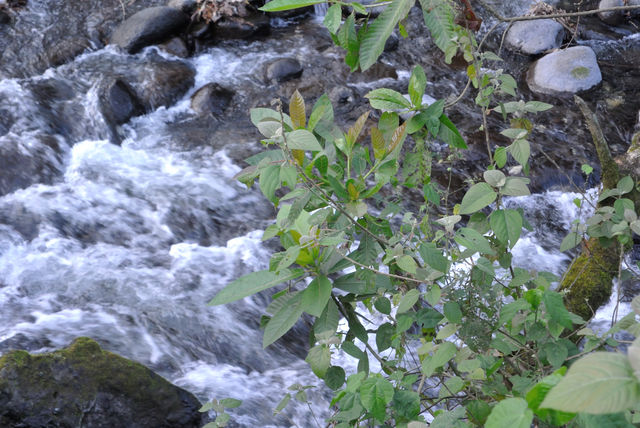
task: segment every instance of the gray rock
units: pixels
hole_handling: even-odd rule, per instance
[[[298,60],[293,58],[283,58],[274,61],[267,65],[266,70],[266,80],[271,83],[279,83],[297,78],[301,76],[303,71],[303,68]]]
[[[226,17],[216,22],[213,27],[214,35],[215,39],[245,39],[261,35],[267,35],[270,29],[269,22],[269,17],[262,15],[258,15],[247,18]]]
[[[113,33],[110,42],[124,49],[130,53],[135,53],[145,47],[168,39],[187,27],[189,20],[188,16],[181,11],[171,7],[153,7],[142,10],[130,17],[117,27]]]
[[[601,82],[602,78],[595,54],[591,48],[584,46],[577,46],[554,52],[543,57],[531,66],[527,75],[527,82],[531,90],[538,93],[551,94],[574,93],[589,89]]]
[[[167,4],[168,7],[172,7],[178,9],[187,14],[191,15],[196,10],[197,4],[197,0],[170,0]]]
[[[191,107],[197,114],[202,115],[212,114],[215,116],[220,116],[229,105],[233,96],[233,91],[223,87],[216,83],[209,83],[197,90],[191,99]]]
[[[598,17],[604,22],[611,25],[615,25],[620,23],[623,20],[624,14],[622,11],[609,11],[607,12],[602,12],[598,13]],[[598,7],[600,9],[615,7],[624,6],[624,0],[601,0]]]
[[[144,113],[144,109],[138,100],[134,90],[126,83],[119,79],[115,80],[109,80],[102,83],[99,92],[99,99],[100,109],[107,122],[116,125],[122,124],[126,122],[134,116]]]
[[[142,365],[101,349],[95,341],[87,338],[78,338],[68,348],[48,354],[31,355],[24,351],[12,351],[0,357],[0,427],[45,427],[58,428],[76,426],[99,427],[188,427],[199,428],[204,423],[202,416],[198,411],[200,404],[192,394],[172,384]]]
[[[631,16],[635,18],[638,18],[640,15],[640,8],[638,9],[634,9],[630,11]],[[627,3],[628,6],[640,6],[640,0],[628,0]]]
[[[173,55],[181,58],[185,58],[189,56],[189,51],[184,41],[179,37],[175,37],[160,45],[160,48],[169,53]]]
[[[564,37],[564,29],[561,24],[551,19],[545,19],[533,21],[520,21],[513,24],[506,36],[506,43],[510,48],[521,51],[527,54],[535,55],[560,46]]]

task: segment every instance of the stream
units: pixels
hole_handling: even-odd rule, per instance
[[[263,40],[222,42],[184,60],[153,47],[131,56],[109,46],[90,46],[70,62],[40,70],[33,66],[26,75],[0,74],[0,219],[0,353],[13,349],[46,352],[66,346],[77,336],[90,336],[108,350],[143,363],[172,382],[196,394],[201,401],[232,396],[244,402],[232,415],[239,427],[314,426],[313,418],[327,417],[329,394],[322,386],[309,391],[313,410],[296,402],[276,417],[273,410],[291,384],[319,384],[305,361],[307,327],[299,323],[279,344],[263,350],[259,318],[270,299],[262,293],[228,305],[211,307],[205,304],[230,281],[246,273],[267,268],[272,248],[261,242],[261,232],[273,216],[273,209],[255,188],[249,189],[232,179],[243,166],[241,159],[259,150],[258,135],[248,120],[248,109],[266,105],[276,96],[287,97],[298,84],[308,101],[328,91],[342,123],[354,120],[365,107],[363,97],[371,88],[386,85],[405,92],[412,63],[423,63],[429,79],[428,92],[441,98],[464,86],[464,72],[442,64],[416,18],[406,25],[417,39],[399,40],[399,47],[382,58],[382,65],[370,72],[350,75],[316,18],[293,21],[273,21],[272,35]],[[581,163],[598,164],[578,112],[565,110],[566,99],[538,98],[559,105],[558,112],[538,115],[532,174],[544,177],[533,182],[536,194],[508,202],[523,208],[535,231],[525,234],[514,251],[514,262],[521,267],[562,274],[571,256],[557,252],[561,241],[580,213],[573,201],[579,195],[539,151],[551,154],[580,186],[591,187],[580,173]],[[113,144],[113,132],[100,107],[100,89],[105,76],[116,71],[135,76],[138,87],[147,87],[152,71],[169,67],[193,72],[193,79],[184,93],[169,98],[166,87],[148,112],[117,126],[118,144]],[[471,150],[455,168],[460,183],[484,167],[477,112],[463,102],[450,115],[470,142]],[[191,96],[210,81],[235,90],[224,117],[198,116],[191,108]],[[302,80],[275,85],[263,80],[264,65],[283,57],[298,58],[306,71]],[[638,109],[634,98],[605,128],[613,133],[612,150],[618,154],[626,149]],[[612,98],[633,80],[622,69],[623,79],[610,75],[610,82],[587,96],[592,100]],[[592,42],[608,45],[608,62],[616,61],[615,49],[637,52],[638,37],[623,35],[620,40]],[[30,1],[24,22],[51,12],[49,1]],[[610,305],[599,313],[596,323],[608,323],[612,310]],[[522,59],[512,63],[514,71],[522,70]],[[422,47],[430,58],[414,52]],[[522,97],[533,97],[524,87]]]

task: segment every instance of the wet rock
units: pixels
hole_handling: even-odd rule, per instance
[[[175,37],[160,45],[161,49],[175,56],[182,58],[186,58],[190,55],[187,47],[184,41],[179,37]]]
[[[181,11],[171,7],[151,7],[143,10],[135,14],[126,20],[116,28],[112,35],[110,42],[124,49],[130,53],[135,53],[147,46],[160,42],[169,38],[187,27],[189,20],[188,16]]]
[[[77,56],[81,54],[90,47],[90,42],[88,39],[81,37],[71,37],[56,42],[47,48],[46,54],[48,58],[48,62],[53,66],[56,66],[64,64],[72,60]]]
[[[118,79],[116,80],[108,80],[102,84],[99,90],[99,97],[100,109],[107,122],[116,125],[124,123],[134,116],[144,113],[144,109],[138,100],[134,90],[126,83]]]
[[[619,24],[623,20],[624,14],[622,11],[608,11],[604,12],[599,12],[598,17],[604,22],[608,24],[613,25]],[[614,7],[624,6],[624,0],[601,0],[599,4],[598,9],[604,9]]]
[[[229,39],[245,39],[257,36],[267,35],[269,32],[269,18],[264,15],[257,15],[249,18],[224,18],[215,23],[214,30],[215,38],[224,40]]]
[[[564,29],[561,24],[551,19],[544,19],[533,21],[520,21],[513,24],[506,36],[506,42],[508,46],[515,50],[519,50],[527,54],[535,55],[560,46],[564,37]]]
[[[51,184],[62,172],[62,156],[58,141],[55,137],[43,134],[24,138],[20,138],[12,133],[0,139],[0,195],[4,195],[19,189],[27,188],[35,183]]]
[[[297,59],[291,58],[283,58],[274,61],[267,65],[265,76],[268,83],[279,83],[298,78],[302,75],[303,67]]]
[[[203,422],[199,412],[200,402],[190,393],[173,385],[144,366],[101,349],[96,342],[88,338],[78,338],[68,348],[48,354],[31,355],[24,351],[12,351],[0,357],[0,426],[13,427],[69,427],[73,426],[106,427],[124,426],[131,427],[201,427]]]
[[[185,13],[190,15],[194,13],[196,9],[197,5],[197,0],[170,0],[167,4],[168,7],[172,7],[180,10]]]
[[[527,75],[527,83],[532,91],[545,94],[553,94],[574,93],[590,89],[601,82],[602,78],[595,54],[591,48],[584,46],[576,46],[560,51],[554,52],[543,57],[532,65]]]
[[[188,89],[192,87],[195,81],[195,70],[187,63],[180,61],[166,61],[158,60],[151,73],[146,76],[139,76],[145,80],[138,80],[134,86],[141,102],[148,111],[154,110],[159,107],[164,106],[170,106],[183,96]]]
[[[395,34],[391,34],[389,38],[386,40],[384,48],[384,52],[392,52],[396,50],[397,50],[399,43],[399,39]]]
[[[233,91],[230,90],[221,86],[216,83],[209,83],[197,90],[191,99],[191,107],[198,115],[205,115],[212,114],[215,116],[221,116],[225,110],[229,105],[233,97]]]

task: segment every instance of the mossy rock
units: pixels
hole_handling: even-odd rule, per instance
[[[141,427],[200,427],[203,423],[202,416],[198,411],[200,404],[192,394],[170,383],[144,366],[102,349],[95,341],[85,337],[77,339],[67,348],[52,353],[32,355],[24,351],[12,351],[0,357],[0,427]]]
[[[590,239],[586,244],[581,254],[576,259],[565,274],[559,287],[561,291],[566,290],[565,302],[569,310],[587,320],[591,318],[599,307],[608,302],[611,295],[613,277],[618,274],[619,252],[615,243],[610,247],[605,247],[596,239]]]

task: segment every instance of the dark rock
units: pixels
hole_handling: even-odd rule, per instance
[[[267,35],[269,32],[269,17],[262,15],[257,15],[250,18],[224,18],[216,22],[214,26],[214,34],[215,38],[220,40],[231,39],[245,39],[257,36]]]
[[[48,47],[46,54],[50,65],[55,66],[61,65],[67,63],[77,56],[81,54],[90,47],[90,42],[87,38],[79,37],[72,37],[57,41]]]
[[[399,43],[399,39],[395,34],[391,34],[389,38],[386,40],[384,48],[384,52],[392,52],[396,50],[397,50]]]
[[[11,17],[8,11],[4,9],[0,8],[0,25],[8,24],[11,23]]]
[[[144,109],[138,100],[134,90],[126,83],[119,79],[117,80],[111,80],[103,82],[99,90],[99,102],[101,111],[106,120],[111,123],[119,125],[126,122],[132,117],[144,113]]]
[[[183,96],[188,89],[192,87],[195,81],[195,69],[186,62],[178,61],[169,61],[158,58],[157,67],[153,67],[153,73],[143,76],[143,80],[138,80],[135,88],[139,98],[142,103],[148,111],[154,110],[162,106],[170,106]]]
[[[274,61],[267,65],[266,70],[266,80],[270,83],[279,83],[298,78],[302,75],[303,70],[302,66],[298,60],[293,58],[283,58]]]
[[[130,53],[135,53],[147,46],[164,41],[187,27],[189,20],[188,16],[181,11],[171,7],[151,7],[143,10],[135,14],[126,20],[116,28],[111,37],[110,43],[117,45],[124,49]]]
[[[12,351],[0,358],[0,426],[7,427],[124,427],[190,427],[199,428],[203,422],[199,412],[200,402],[190,393],[173,385],[144,366],[104,350],[93,340],[86,338],[78,338],[68,348],[48,354],[31,355],[25,351]]]
[[[624,17],[623,11],[607,11],[605,12],[599,12],[598,17],[604,22],[611,25],[615,25],[621,23]],[[602,9],[616,7],[624,6],[624,0],[601,0],[598,6],[598,9]]]
[[[167,4],[168,7],[172,7],[182,11],[186,14],[190,15],[194,13],[197,7],[197,0],[170,0]]]
[[[178,57],[185,58],[189,56],[189,52],[187,46],[183,40],[179,37],[175,37],[160,45],[160,48],[169,53],[173,55]]]
[[[233,92],[229,89],[223,87],[215,83],[209,83],[197,90],[191,99],[191,107],[197,114],[202,115],[212,114],[219,117],[229,105],[233,96]]]

